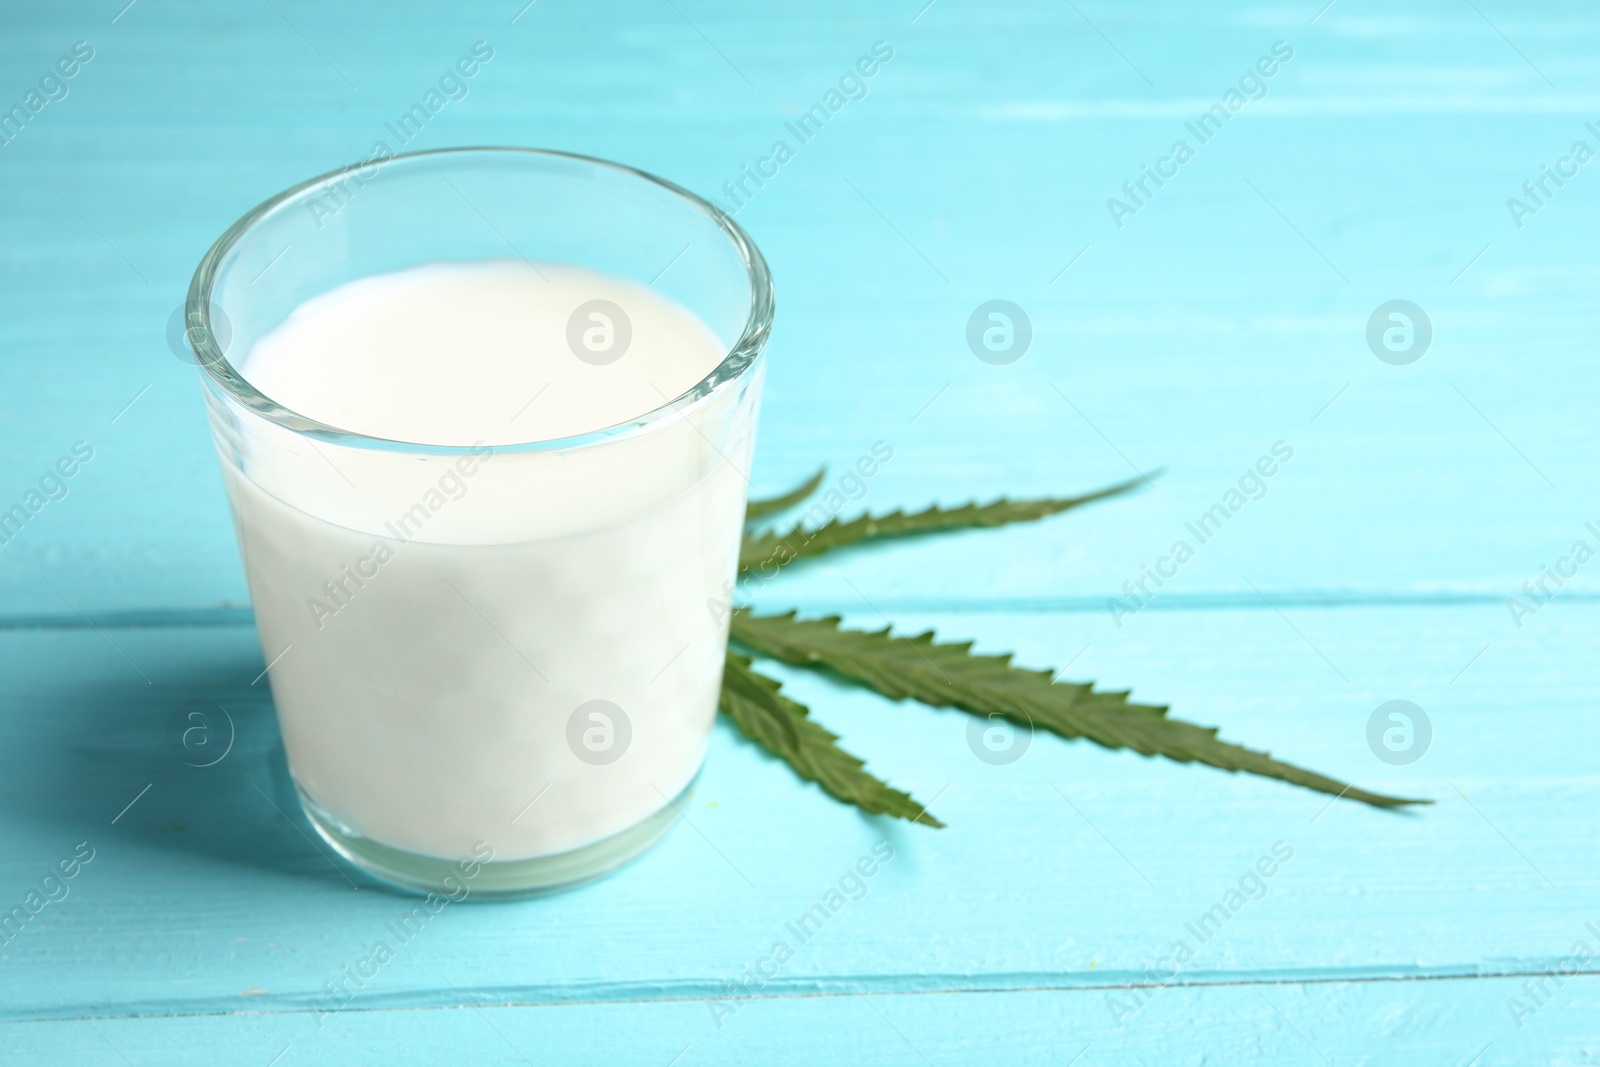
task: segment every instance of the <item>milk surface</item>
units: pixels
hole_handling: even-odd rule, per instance
[[[611,426],[654,409],[686,391],[719,364],[729,348],[695,315],[646,286],[564,264],[494,260],[474,263],[434,264],[351,282],[299,306],[282,326],[260,338],[251,348],[240,370],[259,390],[287,408],[331,426],[371,436],[438,445],[499,444],[555,439]],[[608,300],[622,308],[632,327],[625,351],[609,363],[592,362],[609,356],[584,350],[590,362],[573,352],[566,333],[573,310],[596,300]]]
[[[307,302],[251,347],[239,369],[262,393],[295,412],[344,430],[404,442],[475,447],[469,453],[439,455],[361,448],[307,438],[253,417],[236,418],[216,432],[291,770],[314,803],[348,830],[392,847],[452,860],[488,841],[499,861],[564,852],[618,833],[660,809],[691,781],[703,760],[716,707],[726,635],[726,587],[734,576],[752,440],[759,371],[639,434],[584,448],[531,452],[511,446],[614,427],[678,397],[720,363],[729,347],[692,313],[642,285],[561,264],[484,261],[429,265],[351,282]],[[627,350],[601,365],[575,356],[567,338],[573,310],[598,299],[623,307],[632,329]]]

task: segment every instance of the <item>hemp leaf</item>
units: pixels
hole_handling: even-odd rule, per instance
[[[789,492],[776,497],[749,501],[746,513],[746,524],[774,514],[787,510],[810,496],[820,485],[826,474],[827,467],[822,467],[808,480]]]
[[[1231,772],[1242,771],[1386,808],[1421,802],[1376,794],[1272,758],[1269,754],[1218,740],[1217,729],[1167,717],[1167,707],[1130,703],[1126,692],[1096,691],[1091,684],[1055,682],[1052,671],[1013,666],[1010,655],[978,655],[971,652],[972,642],[937,643],[931,631],[913,636],[892,636],[889,627],[876,631],[845,629],[837,617],[803,620],[791,613],[758,617],[740,608],[731,619],[731,638],[758,653],[797,666],[825,668],[894,700],[914,699],[931,706],[949,706],[983,718],[997,714],[1025,728],[1041,727],[1068,739],[1084,738],[1109,749],[1129,748],[1143,755],[1200,763]]]
[[[741,607],[730,618],[730,641],[765,657],[800,667],[822,670],[895,700],[914,699],[929,706],[954,708],[983,718],[998,715],[1018,725],[1043,728],[1067,739],[1086,739],[1105,747],[1270,778],[1381,808],[1433,803],[1370,792],[1272,757],[1267,753],[1219,740],[1217,729],[1169,717],[1165,706],[1131,703],[1126,692],[1096,690],[1091,683],[1056,682],[1054,672],[1014,666],[1009,655],[974,655],[971,642],[937,643],[931,631],[912,636],[842,628],[838,617],[799,620],[794,613],[757,617]],[[746,737],[770,751],[837,799],[875,814],[887,814],[936,827],[943,826],[907,795],[865,772],[863,762],[836,746],[837,737],[809,718],[809,709],[780,694],[780,683],[751,670],[751,658],[728,652],[720,705]],[[878,541],[1032,521],[1127,492],[1150,480],[1144,475],[1077,497],[998,501],[946,509],[936,505],[909,515],[900,510],[843,521],[833,517],[808,528],[804,519],[783,532],[747,533],[741,546],[739,571],[778,566],[850,546]],[[825,468],[790,493],[748,503],[747,524],[797,506],[821,486]]]
[[[949,509],[935,505],[911,514],[898,510],[880,515],[866,514],[845,522],[833,517],[815,528],[806,529],[802,522],[783,532],[770,531],[746,538],[740,551],[740,570],[745,571],[772,563],[780,565],[861,543],[1034,521],[1077,507],[1126,493],[1149,482],[1145,475],[1077,497],[1012,500],[1004,498],[984,505],[973,503]],[[769,503],[790,507],[810,494],[799,489],[773,501],[758,502],[762,508],[757,517],[780,510]],[[801,489],[814,488],[820,481],[820,475]]]
[[[863,770],[864,762],[836,745],[837,736],[810,719],[808,708],[780,694],[780,683],[750,669],[751,658],[727,653],[720,705],[744,735],[788,763],[800,777],[818,783],[830,796],[874,814],[886,814],[937,828],[945,825],[926,811],[926,807]]]

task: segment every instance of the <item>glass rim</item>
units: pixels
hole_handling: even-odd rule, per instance
[[[490,445],[495,451],[524,452],[568,450],[641,434],[745,378],[760,362],[774,317],[775,293],[767,262],[746,232],[721,208],[683,187],[644,170],[592,156],[549,149],[493,145],[451,147],[393,154],[379,162],[382,167],[450,156],[536,157],[584,164],[648,182],[695,208],[725,235],[743,262],[751,298],[743,331],[720,362],[708,374],[677,397],[629,419],[582,433],[542,440]],[[358,171],[372,167],[372,160],[347,165],[298,183],[262,201],[232,224],[204,254],[191,280],[185,303],[185,327],[199,367],[230,397],[258,415],[299,434],[352,447],[446,455],[470,454],[483,444],[444,445],[387,438],[330,425],[296,412],[266,396],[244,377],[216,344],[211,319],[211,296],[221,266],[238,243],[263,219]]]

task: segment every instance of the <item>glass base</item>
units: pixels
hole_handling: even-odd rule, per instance
[[[632,861],[662,838],[679,819],[680,805],[690,797],[699,774],[665,806],[638,823],[611,836],[570,851],[529,859],[480,863],[476,874],[466,878],[457,862],[394,848],[352,832],[324,811],[296,784],[296,791],[305,814],[320,836],[342,857],[366,873],[394,887],[418,894],[436,893],[456,899],[466,887],[466,899],[516,899],[564,891],[598,880]]]

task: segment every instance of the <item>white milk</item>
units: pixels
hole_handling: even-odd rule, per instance
[[[565,852],[620,832],[662,808],[692,780],[703,759],[715,711],[726,637],[725,590],[735,571],[756,405],[738,403],[741,389],[759,389],[759,374],[724,389],[645,433],[564,452],[520,452],[498,446],[557,438],[624,423],[683,393],[720,363],[729,346],[689,311],[639,284],[561,264],[485,261],[427,266],[352,282],[309,301],[251,347],[240,370],[262,393],[299,414],[356,433],[413,443],[480,446],[468,457],[353,448],[300,436],[251,416],[217,432],[266,659],[285,742],[294,779],[319,807],[349,830],[394,848],[454,860],[487,840],[499,861]],[[600,366],[576,357],[566,341],[573,309],[596,298],[622,306],[631,322],[632,342],[617,361]],[[590,701],[607,701],[600,717],[573,714]]]

